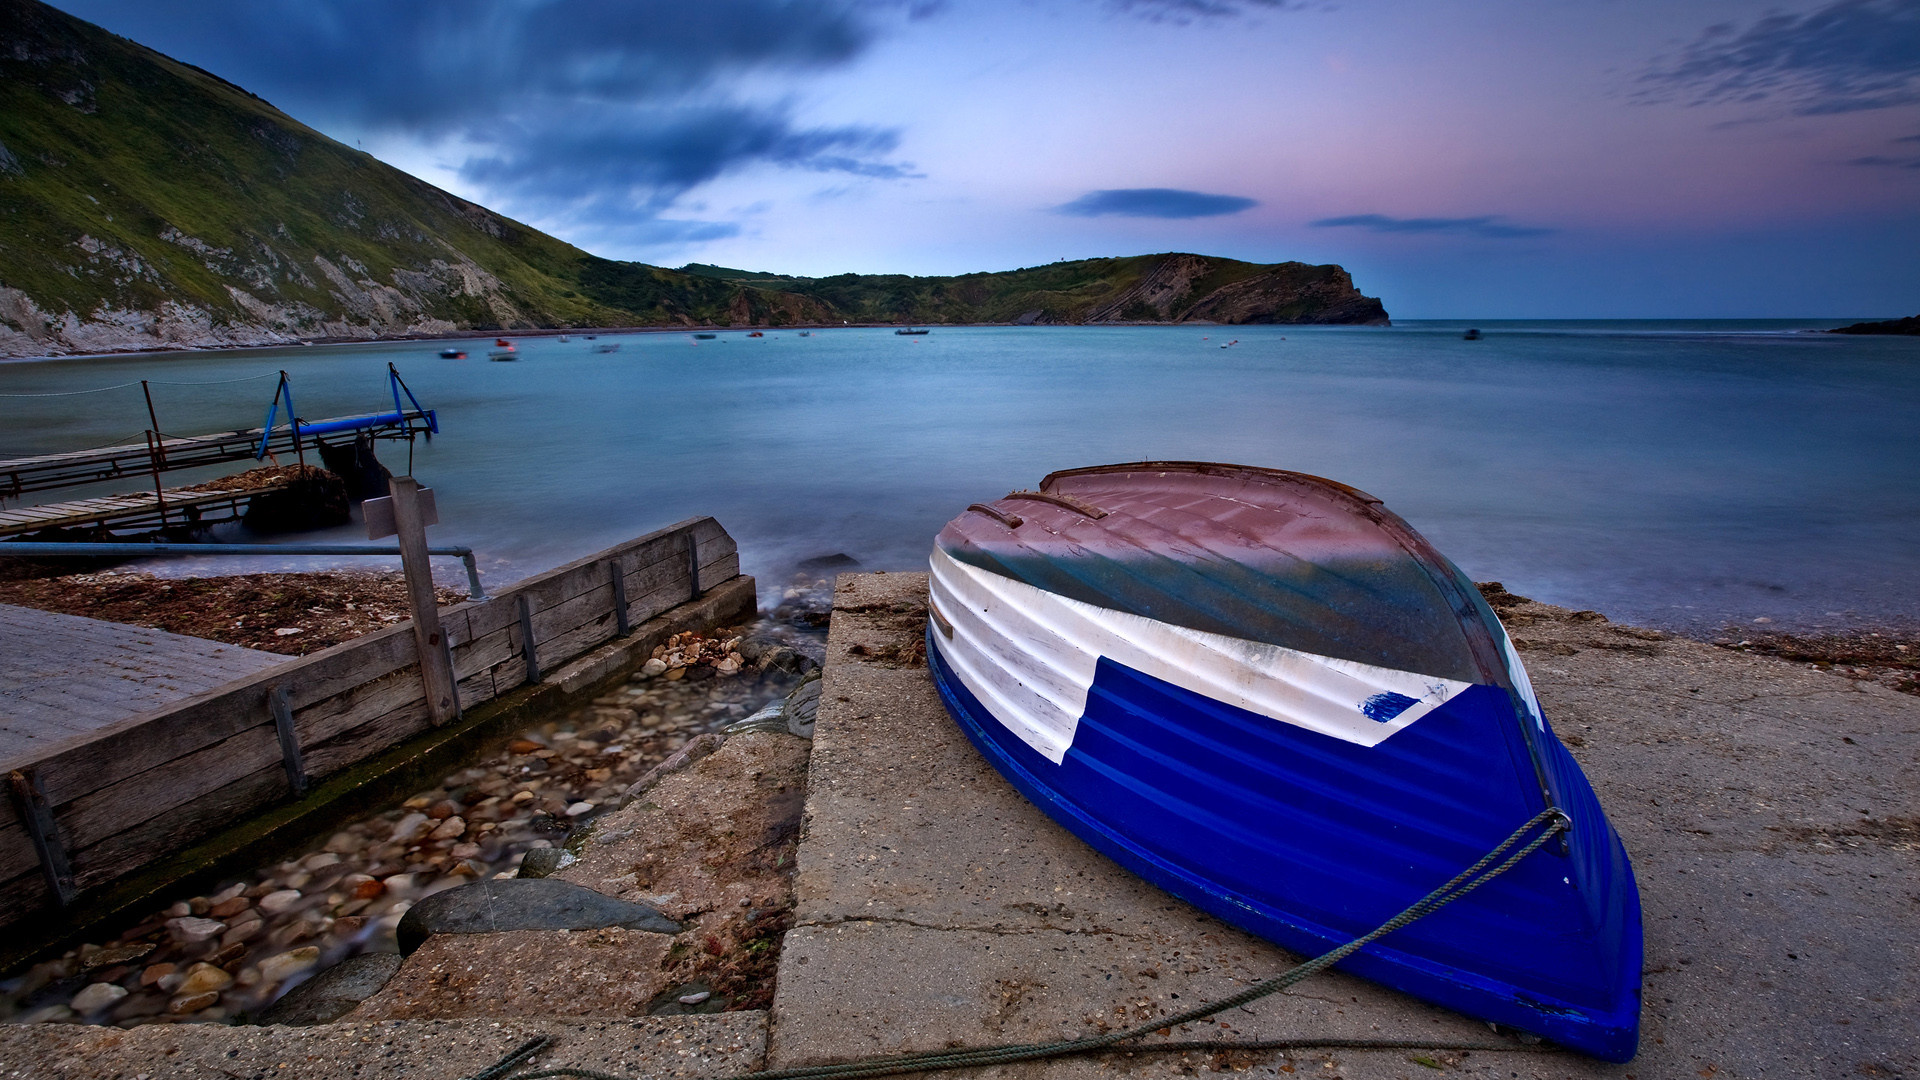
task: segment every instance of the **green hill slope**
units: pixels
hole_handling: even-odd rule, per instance
[[[851,274],[817,279],[778,277],[694,264],[682,269],[818,299],[852,321],[924,323],[1101,323],[1124,322],[1316,323],[1385,324],[1388,316],[1379,300],[1361,295],[1341,266],[1296,263],[1260,264],[1182,253],[1081,260],[1011,271],[937,277]]]
[[[231,345],[540,327],[877,322],[1050,322],[1208,320],[1224,322],[1384,322],[1381,304],[1359,294],[1339,266],[1259,265],[1182,254],[1084,261],[1003,273],[924,278],[850,275],[808,280],[694,264],[683,271],[603,259],[432,186],[314,131],[238,87],[32,0],[0,0],[0,357],[191,345]]]

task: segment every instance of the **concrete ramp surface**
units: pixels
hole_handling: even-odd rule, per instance
[[[1920,1071],[1920,920],[1911,883],[1920,878],[1914,834],[1920,787],[1920,698],[1776,660],[1746,656],[1529,602],[1501,612],[1522,650],[1551,723],[1588,773],[1633,858],[1645,905],[1646,958],[1640,1056],[1621,1067],[1536,1044],[1337,971],[1315,976],[1281,993],[1165,1033],[1170,1040],[1400,1039],[1429,1049],[1340,1049],[1088,1057],[986,1070],[979,1077],[1175,1076],[1224,1070],[1271,1077],[1407,1078],[1449,1074],[1513,1078],[1913,1076]],[[781,959],[767,1065],[782,1069],[859,1056],[1065,1039],[1134,1025],[1232,995],[1302,960],[1216,920],[1134,878],[1045,817],[986,764],[946,714],[924,666],[925,574],[842,575],[839,579],[813,750],[794,917]]]

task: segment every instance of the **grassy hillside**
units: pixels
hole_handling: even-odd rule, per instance
[[[1377,300],[1360,295],[1342,267],[1296,263],[1259,264],[1181,253],[1080,260],[1009,271],[938,277],[848,274],[823,278],[798,278],[691,263],[683,271],[819,299],[844,318],[859,322],[948,323],[1043,323],[1216,321],[1233,323],[1294,322],[1385,323],[1387,313]]]
[[[1001,273],[951,277],[855,276],[805,280],[697,264],[678,270],[603,259],[432,186],[310,129],[239,87],[32,0],[0,0],[0,357],[175,345],[254,344],[317,338],[540,327],[871,322],[1295,321],[1384,322],[1379,302],[1360,296],[1339,266],[1263,265],[1183,255],[1089,260]]]
[[[262,326],[294,336],[442,329],[728,321],[742,311],[788,320],[825,314],[810,302],[656,267],[604,260],[440,190],[308,128],[242,89],[31,0],[0,0],[0,287],[0,318],[24,333],[59,333],[38,321],[68,319],[128,325],[150,318],[213,332]]]

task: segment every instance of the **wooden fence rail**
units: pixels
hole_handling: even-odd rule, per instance
[[[0,802],[0,926],[11,924],[178,852],[348,766],[377,755],[431,728],[410,623],[402,623],[231,683],[174,706],[0,764],[13,796]],[[736,543],[714,519],[690,519],[441,612],[463,710],[492,700],[740,574]]]

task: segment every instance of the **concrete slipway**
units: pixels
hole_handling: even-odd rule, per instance
[[[1297,959],[1208,918],[1137,882],[1048,821],[982,763],[944,714],[919,656],[925,575],[870,575],[840,579],[809,771],[795,897],[771,1013],[597,1019],[578,974],[545,990],[551,1010],[520,996],[510,1017],[348,1021],[308,1028],[145,1027],[131,1031],[44,1026],[0,1032],[0,1077],[468,1076],[537,1031],[556,1037],[536,1068],[570,1064],[639,1076],[712,1077],[868,1055],[1059,1038],[1170,1014],[1283,970]],[[1536,1046],[1336,972],[1170,1035],[1176,1039],[1366,1038],[1423,1041],[1428,1049],[1110,1055],[984,1070],[970,1075],[1068,1080],[1105,1074],[1153,1077],[1227,1071],[1274,1077],[1706,1077],[1920,1077],[1920,699],[1785,662],[1736,654],[1544,605],[1503,607],[1555,727],[1583,763],[1634,859],[1645,905],[1647,956],[1641,1056],[1615,1067]],[[732,813],[745,777],[773,783],[773,734],[738,736],[625,814]],[[615,823],[631,845],[671,832]]]

